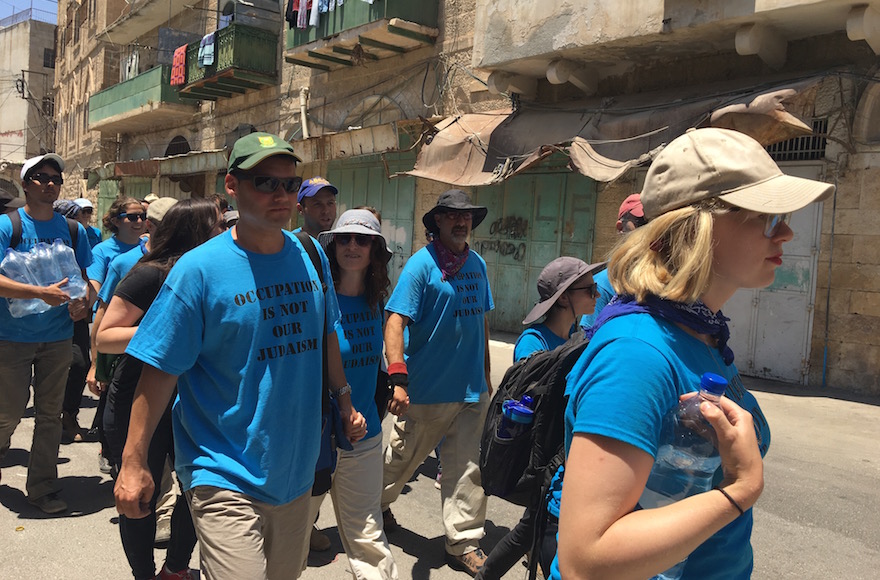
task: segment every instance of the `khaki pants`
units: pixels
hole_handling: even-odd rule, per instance
[[[441,493],[443,522],[446,539],[446,551],[453,556],[459,556],[477,549],[484,532],[487,499],[483,492],[478,464],[480,440],[488,407],[488,394],[482,393],[479,403],[448,403],[421,405],[412,404],[404,416],[396,418],[388,447],[384,453],[383,490],[381,502],[383,510],[396,500],[404,486],[418,467],[443,438]]]
[[[302,570],[302,564],[312,521],[308,519],[310,494],[306,493],[286,504],[278,506],[259,501],[242,493],[209,486],[198,486],[186,492],[199,542],[201,575],[206,580],[246,579],[251,580],[285,580],[298,578]]]
[[[35,422],[26,483],[27,496],[32,500],[60,490],[57,479],[57,462],[62,430],[61,415],[68,373],[72,359],[72,339],[66,340],[48,343],[24,343],[0,341],[0,460],[8,452],[12,435],[26,409],[30,394],[31,377],[33,372],[33,402],[35,414]]]
[[[370,439],[353,443],[353,451],[339,450],[336,468],[330,493],[332,498],[339,532],[354,577],[359,580],[397,580],[398,572],[383,527],[380,503],[383,467],[382,458],[382,435],[378,434]]]

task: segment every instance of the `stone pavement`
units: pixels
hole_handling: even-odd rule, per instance
[[[772,427],[772,444],[766,460],[766,489],[755,510],[756,520],[753,541],[756,557],[755,578],[771,580],[836,578],[875,579],[880,565],[880,526],[876,523],[880,496],[880,399],[855,399],[833,391],[815,392],[747,378],[743,381],[754,391]],[[0,490],[0,575],[3,579],[46,578],[66,580],[117,580],[131,577],[120,544],[110,478],[97,470],[97,443],[62,445],[59,461],[59,474],[71,512],[61,517],[46,516],[28,504],[23,493],[33,420],[31,408],[12,438],[12,448],[2,463]],[[433,457],[428,459],[393,508],[402,530],[389,536],[402,579],[462,579],[468,577],[444,565],[439,493],[433,486],[436,464]],[[351,578],[335,529],[332,506],[327,498],[319,522],[333,540],[331,551],[311,556],[304,580]],[[484,549],[491,548],[518,519],[522,509],[490,497]],[[513,335],[495,335],[492,345],[493,379],[496,385],[511,361]],[[95,412],[93,399],[82,411],[81,424],[87,424]],[[517,567],[504,578],[524,578],[524,568]],[[164,551],[156,550],[157,563],[163,562]],[[198,567],[197,554],[191,565]]]

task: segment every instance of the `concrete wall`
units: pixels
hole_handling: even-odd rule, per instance
[[[28,20],[0,30],[0,74],[3,89],[0,96],[0,159],[20,161],[54,148],[54,134],[51,117],[42,113],[43,99],[53,94],[54,68],[44,66],[44,51],[54,49],[54,25],[39,21]],[[25,82],[26,98],[21,98],[16,86],[16,79],[21,79]]]

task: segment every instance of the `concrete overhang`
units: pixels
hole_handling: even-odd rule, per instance
[[[98,36],[106,36],[109,41],[116,44],[129,44],[142,35],[164,24],[187,8],[187,3],[181,1],[167,0],[130,0],[128,4],[129,10],[107,26]]]
[[[112,133],[134,133],[172,124],[186,124],[197,114],[198,108],[194,105],[150,101],[140,106],[89,124],[90,130]]]
[[[880,0],[871,0],[857,4],[844,0],[756,0],[749,2],[722,0],[671,2],[667,0],[631,0],[573,3],[566,0],[548,0],[539,6],[514,0],[478,0],[477,7],[473,60],[474,67],[486,71],[496,71],[522,77],[545,78],[551,65],[561,60],[573,63],[588,73],[612,74],[635,65],[643,66],[697,55],[736,51],[743,44],[744,27],[753,27],[753,45],[764,39],[765,54],[769,43],[774,44],[770,61],[778,60],[787,42],[845,31],[851,40],[872,42],[879,32],[875,12],[880,15]],[[762,54],[753,46],[753,51],[739,54]],[[858,13],[868,6],[867,16]]]

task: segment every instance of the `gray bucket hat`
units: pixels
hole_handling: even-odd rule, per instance
[[[603,262],[588,264],[581,260],[573,257],[563,256],[552,261],[541,271],[537,283],[539,300],[522,322],[525,325],[533,323],[546,314],[564,292],[576,281],[585,275],[600,269],[607,263]]]
[[[455,189],[447,191],[440,195],[436,205],[423,216],[422,220],[424,225],[429,232],[436,233],[437,228],[434,216],[440,213],[445,213],[451,211],[467,211],[469,210],[473,212],[472,228],[476,228],[485,218],[488,212],[487,207],[473,205],[467,193],[461,190]]]
[[[324,249],[327,250],[335,235],[347,233],[360,234],[375,236],[382,240],[387,260],[391,260],[392,252],[388,247],[387,242],[381,232],[381,226],[377,218],[371,211],[363,209],[353,209],[345,211],[338,219],[335,228],[331,230],[319,233],[318,239]]]

